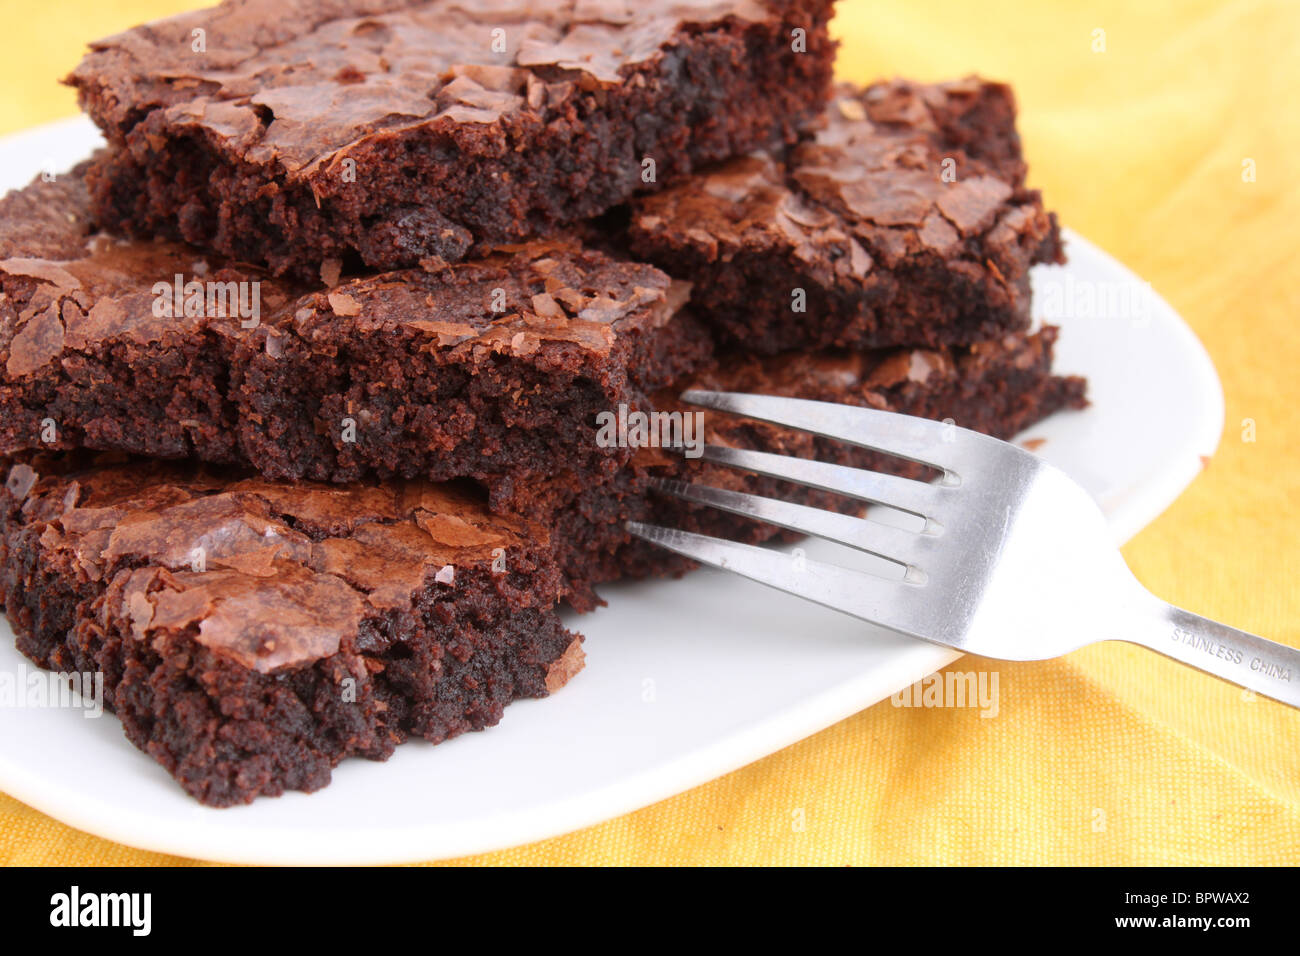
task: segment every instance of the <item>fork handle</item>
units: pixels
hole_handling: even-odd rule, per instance
[[[1159,601],[1154,620],[1144,635],[1125,638],[1258,693],[1300,708],[1300,650],[1225,625]]]

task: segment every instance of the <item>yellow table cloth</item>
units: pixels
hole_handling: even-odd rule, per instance
[[[1215,360],[1226,391],[1227,421],[1219,453],[1182,498],[1124,549],[1132,568],[1154,592],[1177,605],[1293,645],[1300,645],[1298,396],[1300,288],[1292,275],[1300,243],[1300,6],[1291,0],[1050,3],[842,0],[833,29],[842,40],[839,75],[859,82],[891,73],[932,81],[976,72],[1015,84],[1032,181],[1066,222],[1144,276],[1191,324]],[[1300,714],[1133,646],[1097,645],[1056,661],[1018,664],[968,658],[954,666],[999,673],[1000,713],[984,720],[975,709],[899,708],[886,701],[785,750],[700,788],[581,832],[460,862],[513,864],[1298,864],[1300,856]],[[175,0],[65,0],[44,6],[6,0],[6,31],[0,41],[0,135],[73,113],[76,102],[56,81],[76,63],[84,42],[193,5]],[[135,850],[78,832],[0,794],[0,864],[154,864],[191,862]]]

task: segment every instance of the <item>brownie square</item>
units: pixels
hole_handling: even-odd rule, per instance
[[[165,235],[305,279],[330,258],[380,269],[415,266],[424,257],[458,260],[491,244],[524,239],[602,212],[634,194],[680,178],[703,164],[792,141],[828,98],[834,45],[826,32],[833,0],[655,0],[651,2],[544,0],[515,4],[469,4],[451,0],[299,0],[288,10],[273,0],[228,0],[219,6],[155,22],[97,42],[68,80],[117,151],[101,158],[92,174],[97,214],[104,225],[144,236]]]
[[[1044,210],[1039,193],[1024,187],[1025,168],[1015,127],[1015,104],[1008,86],[972,79],[932,86],[896,80],[861,89],[840,85],[815,134],[782,157],[763,154],[733,160],[665,191],[633,201],[627,246],[632,254],[694,284],[693,303],[727,341],[765,354],[797,349],[965,345],[1027,329],[1030,318],[1029,268],[1036,263],[1063,261],[1056,218]]]
[[[84,179],[76,172],[53,182],[40,182],[0,200],[0,455],[24,449],[86,448],[251,465],[268,477],[346,482],[368,475],[439,480],[473,477],[504,498],[518,484],[547,477],[561,460],[589,481],[610,477],[631,453],[597,441],[599,413],[636,404],[708,359],[712,346],[702,326],[680,310],[688,290],[652,266],[619,260],[566,239],[507,246],[477,260],[340,280],[316,291],[175,243],[118,240],[89,230]]]
[[[497,723],[511,700],[553,693],[582,666],[581,638],[562,627],[555,608],[565,588],[544,528],[530,522],[493,516],[473,490],[418,482],[363,486],[284,484],[223,474],[186,463],[42,455],[11,465],[0,501],[0,596],[24,655],[55,672],[103,674],[105,705],[115,712],[131,742],[157,760],[196,800],[223,807],[294,789],[312,791],[328,784],[331,768],[350,755],[383,760],[408,737],[436,742]]]

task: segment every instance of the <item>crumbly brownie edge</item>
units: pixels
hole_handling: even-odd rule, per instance
[[[700,315],[707,316],[721,344],[767,356],[798,350],[834,348],[874,349],[910,345],[934,348],[983,342],[1028,327],[1030,312],[1029,264],[1063,262],[1057,217],[1039,210],[1037,194],[1027,194],[1018,208],[1030,210],[1031,222],[1014,243],[1023,262],[1010,279],[988,267],[989,257],[980,265],[924,253],[868,284],[836,276],[830,263],[810,262],[779,248],[744,246],[725,259],[714,258],[690,242],[678,243],[667,237],[632,241],[636,253],[673,275],[688,277],[696,291],[692,300]],[[966,251],[972,263],[983,251],[975,244]]]
[[[435,742],[495,724],[512,699],[546,696],[582,666],[581,638],[563,629],[554,608],[560,577],[550,563],[530,564],[536,555],[510,553],[505,574],[485,566],[456,568],[452,583],[435,581],[431,570],[407,607],[372,608],[353,622],[356,632],[342,640],[336,652],[265,672],[204,641],[200,633],[215,617],[179,617],[139,634],[143,602],[175,608],[206,586],[202,575],[217,575],[237,601],[261,594],[259,578],[217,568],[199,573],[131,560],[98,577],[70,552],[49,545],[62,534],[68,499],[77,500],[76,480],[95,481],[95,468],[41,480],[22,462],[10,470],[0,514],[0,595],[18,638],[18,648],[40,666],[60,672],[102,672],[106,705],[117,714],[130,741],[156,759],[193,797],[211,806],[228,806],[293,789],[313,791],[329,782],[331,768],[350,755],[384,760],[397,744],[414,735]],[[58,470],[82,456],[41,456],[33,464]],[[165,474],[182,475],[184,466],[159,466]],[[79,516],[80,525],[102,513],[100,509]],[[295,613],[281,604],[278,614]]]
[[[972,78],[947,84],[918,84],[896,79],[860,89],[841,84],[825,113],[821,132],[789,153],[783,162],[753,156],[736,160],[653,195],[633,200],[628,223],[627,252],[695,285],[694,301],[726,344],[761,354],[824,348],[936,347],[984,341],[1028,328],[1030,316],[1029,266],[1064,261],[1057,217],[1043,209],[1040,193],[1023,188],[1025,166],[1015,125],[1015,103],[1009,87]],[[871,170],[858,155],[862,136],[874,143],[871,162],[893,162],[902,174],[915,175],[920,151],[935,183],[920,183],[932,203],[951,203],[954,214],[972,216],[983,206],[987,220],[977,228],[932,207],[927,217],[916,213],[918,183],[909,183],[895,195],[883,185],[867,210],[852,209],[853,176]],[[990,207],[978,190],[964,194],[967,179],[1004,192],[1006,197]],[[955,180],[940,188],[941,163],[951,163]]]
[[[595,96],[577,91],[547,122],[500,119],[488,123],[439,120],[394,131],[379,131],[346,151],[357,172],[343,180],[337,169],[343,153],[306,176],[288,174],[269,163],[251,161],[201,122],[172,123],[163,111],[143,106],[124,135],[107,118],[121,107],[82,70],[73,76],[85,107],[124,148],[97,163],[90,176],[96,215],[103,226],[139,236],[167,236],[216,250],[235,259],[268,265],[277,274],[314,275],[323,259],[361,261],[374,270],[411,266],[432,255],[452,262],[488,245],[551,233],[562,224],[597,215],[633,194],[684,177],[703,164],[794,140],[827,97],[834,46],[826,31],[832,0],[796,0],[763,22],[730,17],[718,23],[687,26],[660,55],[625,70],[619,83],[601,85]],[[792,51],[791,23],[806,31],[804,52]],[[654,178],[644,181],[643,159],[655,160]]]
[[[498,502],[516,484],[548,480],[558,458],[580,472],[583,484],[606,479],[631,456],[626,449],[599,446],[595,421],[601,412],[646,404],[645,394],[709,362],[713,345],[702,323],[689,310],[676,310],[669,320],[628,325],[601,357],[576,344],[548,343],[545,356],[504,352],[452,364],[422,348],[421,334],[397,325],[382,325],[363,334],[291,333],[279,339],[271,355],[259,338],[240,350],[231,387],[237,392],[239,454],[267,477],[345,482],[368,476],[445,480],[467,476],[481,482]],[[355,424],[346,442],[340,430],[346,420]]]

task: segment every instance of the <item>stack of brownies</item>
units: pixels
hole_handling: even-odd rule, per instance
[[[655,478],[676,477],[842,508],[828,496],[725,469],[627,432],[626,423],[651,413],[691,436],[678,394],[690,386],[797,396],[923,414],[1006,438],[1057,409],[1082,404],[1083,382],[1051,375],[1053,328],[1030,332],[1029,267],[1062,260],[1057,224],[1025,179],[1010,90],[992,83],[833,85],[832,0],[230,0],[218,7],[139,27],[97,43],[69,80],[109,144],[84,164],[0,199],[0,447],[7,481],[0,509],[0,594],[23,653],[46,669],[103,673],[106,700],[130,737],[199,801],[218,807],[323,784],[345,756],[385,757],[411,735],[435,741],[495,723],[510,700],[554,692],[583,666],[582,638],[560,624],[559,605],[591,610],[601,581],[683,571],[687,564],[628,537],[624,522],[645,519],[757,543],[777,530],[655,494]],[[901,464],[756,422],[710,415],[695,441],[900,469]]]

